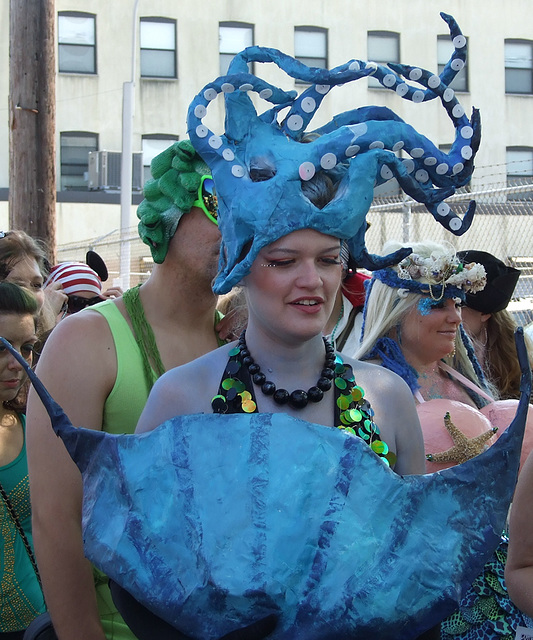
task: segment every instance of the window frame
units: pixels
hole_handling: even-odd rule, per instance
[[[329,61],[329,48],[328,29],[323,27],[307,25],[294,26],[294,58],[308,66],[318,66],[315,64],[309,64],[308,61],[317,60],[318,59],[323,60],[323,66],[318,67],[328,69]],[[324,35],[324,40],[325,55],[324,57],[318,56],[306,56],[298,55],[296,48],[296,32],[301,33],[319,33]],[[296,80],[296,84],[306,84],[303,80]]]
[[[144,144],[145,140],[164,140],[168,141],[167,148],[173,143],[179,140],[179,136],[174,134],[154,133],[152,134],[143,134],[141,138],[141,149],[143,156],[143,184],[152,177],[151,172],[151,160],[149,164],[145,164],[145,160],[144,153],[145,155]],[[159,154],[155,154],[154,157]]]
[[[178,67],[177,44],[177,20],[173,18],[169,18],[158,16],[141,16],[139,22],[139,42],[140,68],[139,73],[141,79],[172,80],[178,79]],[[142,23],[147,23],[172,24],[174,27],[174,49],[142,47]],[[149,74],[143,73],[143,51],[148,52],[173,52],[172,60],[173,64],[173,74],[169,75]]]
[[[533,40],[514,38],[506,38],[504,42],[504,54],[505,76],[505,93],[508,95],[533,95]],[[531,62],[529,67],[511,66],[508,65],[507,45],[511,44],[520,44],[529,45],[530,51],[530,60]],[[512,70],[521,70],[529,70],[529,90],[523,91],[510,91],[508,88],[508,72]]]
[[[533,147],[520,145],[518,146],[510,146],[506,147],[506,183],[508,187],[519,186],[529,181],[533,184]],[[529,160],[531,167],[529,174],[509,173],[509,152],[528,152],[530,156]],[[529,191],[523,191],[525,192],[509,193],[507,195],[507,200],[517,201],[518,200],[533,200],[533,192]]]
[[[88,12],[72,11],[58,11],[57,17],[58,51],[58,73],[65,74],[78,74],[88,76],[92,76],[97,75],[97,27],[96,14]],[[94,44],[85,44],[60,42],[61,37],[60,20],[62,17],[85,18],[91,18],[94,26]],[[91,71],[87,71],[76,69],[61,69],[61,47],[65,46],[74,47],[92,47],[93,55],[92,65],[94,69]]]
[[[375,62],[379,64],[385,65],[389,62],[394,62],[399,63],[401,59],[401,50],[400,33],[391,31],[375,30],[369,30],[367,33],[367,57],[369,62]],[[391,40],[395,40],[397,57],[397,60],[386,60],[377,58],[374,56],[370,56],[369,51],[370,38],[386,38]],[[368,77],[368,89],[386,89],[379,82],[379,81],[371,76]]]
[[[438,74],[441,74],[449,59],[454,47],[449,35],[442,34],[444,35],[437,35],[437,60]],[[469,69],[468,60],[466,60],[463,69],[459,71],[449,87],[456,92],[463,93],[469,93]],[[445,61],[441,62],[439,59],[439,42],[447,43],[451,46],[452,50],[447,56]],[[464,79],[464,89],[457,86],[459,81]],[[468,37],[466,37],[467,45],[468,48]]]
[[[60,131],[60,142],[59,146],[60,152],[60,160],[59,164],[60,170],[60,191],[88,191],[88,179],[86,187],[64,185],[64,179],[73,176],[83,176],[89,172],[89,160],[88,155],[89,151],[99,151],[99,134],[94,132],[84,131]],[[74,137],[92,139],[95,141],[95,149],[88,149],[87,154],[87,165],[82,165],[79,163],[68,163],[64,161],[63,152],[63,139],[67,137]],[[85,170],[81,173],[64,174],[63,169],[64,166],[73,166],[71,167],[83,166]]]
[[[234,51],[221,51],[221,41],[220,28],[231,28],[247,30],[251,31],[251,44],[247,46],[253,46],[255,41],[255,25],[251,23],[234,21],[219,21],[219,45],[218,49],[219,55],[219,72],[221,76],[226,75],[231,60],[222,67],[222,56],[229,56],[233,57],[242,50]],[[249,64],[250,72],[253,73],[253,64]],[[227,58],[223,59],[226,63]]]

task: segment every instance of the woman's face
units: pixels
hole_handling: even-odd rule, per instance
[[[33,348],[37,340],[35,329],[35,321],[32,315],[28,314],[22,315],[12,313],[0,315],[0,336],[9,341],[13,346],[24,358],[30,365],[32,361]],[[0,403],[12,400],[16,397],[25,379],[26,375],[22,367],[4,345],[0,343]]]
[[[331,313],[337,292],[341,282],[342,270],[340,259],[340,240],[310,229],[305,229],[293,232],[262,249],[253,263],[250,273],[245,279],[249,310],[249,314],[269,332],[280,337],[289,337],[310,338],[321,333]]]
[[[29,289],[36,297],[40,310],[44,303],[43,277],[39,268],[37,261],[33,258],[29,257],[25,257],[18,261],[13,267],[5,279],[7,281]]]
[[[470,308],[465,305],[462,309],[462,318],[463,326],[471,338],[482,339],[483,337],[484,330],[487,326],[487,322],[491,316],[491,314],[487,314]]]
[[[446,298],[430,308],[429,313],[422,315],[417,304],[407,313],[401,324],[401,347],[408,362],[416,368],[419,365],[428,365],[441,359],[453,351],[457,329],[461,322],[461,303],[452,298]]]

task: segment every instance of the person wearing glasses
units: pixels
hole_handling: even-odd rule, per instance
[[[153,384],[162,373],[217,348],[222,342],[215,330],[222,316],[215,309],[217,298],[210,287],[217,270],[220,235],[217,224],[216,199],[209,170],[188,141],[179,141],[154,159],[152,166],[153,178],[146,183],[144,190],[145,199],[138,208],[140,236],[150,248],[154,261],[153,269],[146,283],[127,291],[121,297],[100,302],[63,319],[52,332],[43,350],[38,369],[40,377],[76,424],[93,429],[120,433],[133,432]],[[31,395],[28,414],[28,438],[30,473],[35,519],[35,545],[48,606],[59,637],[97,640],[134,638],[112,604],[105,576],[94,569],[84,557],[80,515],[82,499],[81,483],[76,469],[55,437],[51,437],[49,421],[39,400]],[[97,287],[87,292],[92,300],[97,294]]]
[[[61,286],[61,290],[68,296],[59,316],[58,321],[71,314],[76,313],[88,307],[99,303],[106,299],[112,299],[121,296],[123,292],[120,287],[113,286],[103,291],[103,282],[107,281],[108,277],[107,267],[101,257],[93,251],[88,251],[87,256],[87,263],[68,261],[60,263],[52,268],[46,281],[45,287],[52,283],[57,283]]]

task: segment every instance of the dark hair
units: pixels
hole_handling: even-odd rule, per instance
[[[17,263],[25,258],[32,258],[36,261],[43,276],[46,272],[47,257],[45,249],[41,243],[22,231],[10,231],[0,233],[0,281],[4,281]]]
[[[31,292],[16,284],[4,281],[0,283],[0,314],[32,315],[37,320],[39,309],[37,300]]]
[[[323,172],[318,172],[309,181],[302,181],[302,193],[307,197],[310,202],[320,209],[323,209],[334,197],[337,190],[337,185],[333,181],[330,176]]]

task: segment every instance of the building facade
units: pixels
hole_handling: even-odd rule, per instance
[[[56,0],[56,80],[57,222],[59,244],[77,243],[111,234],[120,227],[119,171],[122,136],[123,83],[134,80],[133,152],[133,201],[138,203],[151,158],[174,140],[186,137],[186,111],[193,95],[225,70],[233,54],[251,44],[277,48],[311,65],[333,67],[351,59],[406,62],[434,71],[440,71],[452,51],[447,26],[439,15],[439,9],[454,16],[468,41],[468,61],[453,85],[468,114],[474,105],[481,110],[483,136],[471,190],[476,191],[504,187],[509,183],[533,180],[533,23],[529,18],[530,0],[443,0],[442,4],[423,0],[309,0],[304,3],[281,1],[199,0],[195,3],[161,0]],[[455,131],[438,100],[415,106],[368,79],[331,92],[321,108],[317,126],[336,113],[361,105],[376,104],[388,106],[443,148],[452,143]],[[6,228],[9,155],[8,91],[9,69],[9,0],[0,0],[0,94],[4,96],[0,129],[0,223]],[[284,89],[303,88],[271,65],[261,65],[260,76]],[[220,100],[210,114],[212,128],[220,131],[223,114]],[[135,205],[130,210],[131,227],[136,226]]]

